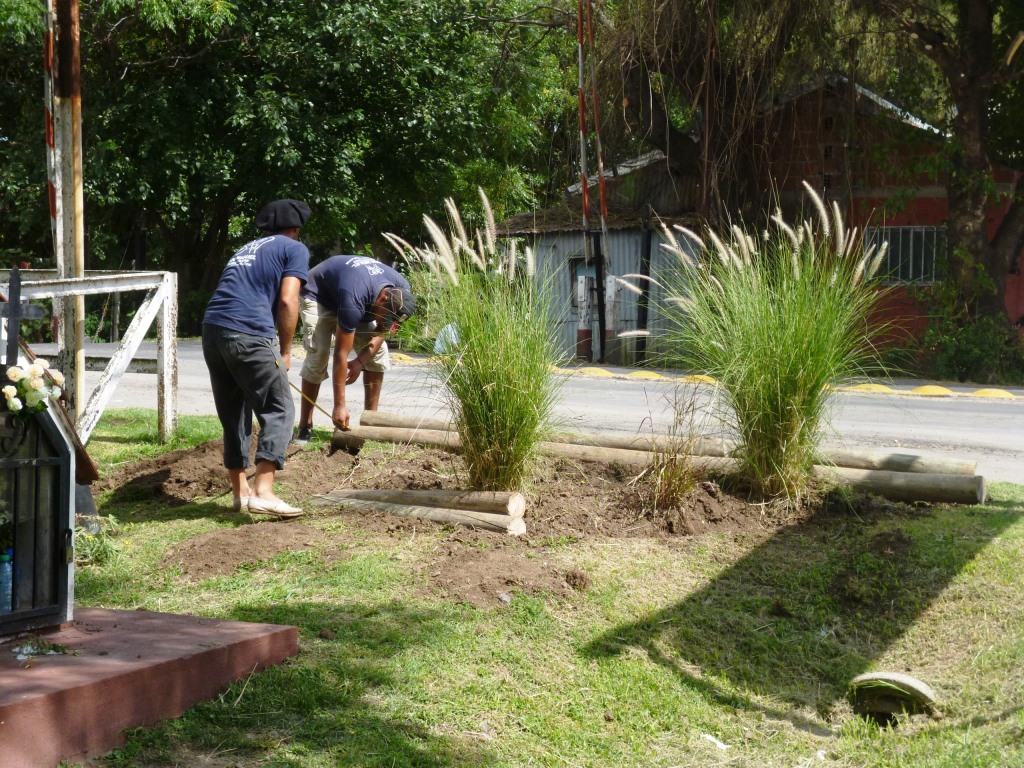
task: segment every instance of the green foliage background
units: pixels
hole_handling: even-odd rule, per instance
[[[478,185],[488,190],[499,216],[533,205],[533,189],[544,174],[543,127],[568,108],[561,65],[567,42],[537,26],[502,24],[527,8],[520,0],[437,0],[333,2],[276,2],[197,0],[185,3],[111,0],[81,3],[83,120],[88,267],[111,269],[132,267],[140,232],[146,231],[148,267],[177,271],[184,298],[181,324],[187,330],[194,308],[203,306],[232,247],[254,236],[251,219],[262,203],[279,196],[305,199],[315,211],[303,235],[316,256],[375,249],[384,230],[417,236],[423,213],[437,213],[445,196],[475,197]],[[0,209],[0,260],[32,257],[37,267],[51,260],[44,146],[41,1],[5,0],[0,12]]]

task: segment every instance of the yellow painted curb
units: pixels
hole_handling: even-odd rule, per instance
[[[717,385],[718,381],[708,375],[687,375],[676,380],[686,383],[701,383]]]
[[[1016,396],[1009,392],[1004,390],[987,388],[968,393],[969,396],[990,398],[1003,399],[1016,399]]]
[[[421,362],[421,360],[412,357],[406,354],[398,352],[391,353],[392,361],[409,364],[417,364]]]
[[[659,373],[648,371],[635,371],[627,374],[627,378],[640,379],[664,379],[665,377]]]
[[[952,390],[941,386],[933,385],[924,385],[911,390],[911,393],[922,396],[941,397],[951,396],[954,394]]]
[[[577,373],[594,376],[612,377],[613,374],[604,369],[593,367],[585,367],[577,370]]]
[[[896,390],[886,385],[871,383],[865,383],[842,388],[843,391],[867,392],[872,393],[894,393]]]

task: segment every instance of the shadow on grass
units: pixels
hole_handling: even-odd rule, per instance
[[[122,522],[147,522],[156,521],[209,519],[227,523],[242,524],[253,522],[254,518],[247,512],[233,510],[230,504],[231,491],[214,498],[224,499],[226,503],[218,503],[212,500],[199,502],[176,504],[169,503],[166,497],[156,496],[145,487],[137,487],[125,486],[123,490],[119,489],[102,500],[97,507],[98,514],[105,516],[112,515]]]
[[[943,510],[873,513],[867,517],[820,512],[811,519],[780,530],[681,602],[610,630],[585,647],[583,653],[593,658],[613,657],[628,649],[637,649],[713,702],[762,712],[806,730],[822,731],[821,721],[799,714],[811,710],[824,717],[844,695],[850,680],[867,669],[891,643],[895,642],[990,540],[1019,519],[1022,508],[1018,506],[969,512]],[[764,698],[780,703],[777,709],[763,703]]]
[[[158,757],[173,763],[184,756],[213,753],[228,754],[241,765],[270,760],[274,766],[341,765],[355,767],[403,766],[433,768],[444,766],[489,766],[495,762],[479,745],[433,732],[401,712],[403,682],[388,661],[395,656],[419,646],[446,642],[445,617],[435,611],[410,609],[398,603],[380,605],[300,602],[296,603],[263,603],[237,607],[227,618],[243,621],[267,622],[297,626],[301,635],[299,656],[235,684],[217,700],[197,705],[182,717],[151,732],[136,732],[120,754],[132,765]]]

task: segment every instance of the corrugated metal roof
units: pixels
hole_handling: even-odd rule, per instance
[[[579,207],[571,207],[565,202],[549,208],[520,214],[498,222],[497,229],[499,234],[505,236],[518,236],[557,232],[583,232],[582,212]],[[696,214],[670,217],[660,217],[647,211],[609,211],[606,223],[610,231],[641,228],[647,222],[657,230],[663,222],[670,226],[677,223],[686,226],[694,226],[699,220]],[[591,230],[600,229],[601,224],[598,215],[593,213],[588,223]]]

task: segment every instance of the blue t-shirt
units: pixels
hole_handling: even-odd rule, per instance
[[[246,244],[228,261],[215,291],[207,307],[203,322],[253,335],[274,338],[277,303],[282,277],[294,276],[304,283],[307,279],[309,252],[305,245],[287,236],[278,234],[260,238]]]
[[[410,284],[402,275],[392,268],[372,258],[360,256],[336,255],[329,258],[310,269],[308,281],[301,291],[302,295],[337,313],[338,326],[348,332],[353,332],[359,322],[368,322],[373,319],[368,316],[379,293],[384,287],[399,287],[411,293]]]

